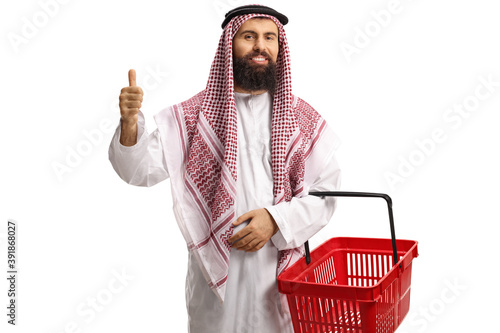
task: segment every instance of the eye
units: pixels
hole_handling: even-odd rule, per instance
[[[254,36],[252,35],[246,35],[243,37],[247,40],[250,40],[254,38]]]

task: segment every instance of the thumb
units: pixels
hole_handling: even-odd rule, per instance
[[[253,210],[242,215],[234,222],[233,221],[233,226],[237,226],[246,221],[253,218],[254,217]]]
[[[136,73],[134,69],[130,69],[128,73],[129,81],[129,86],[137,86],[136,77]]]

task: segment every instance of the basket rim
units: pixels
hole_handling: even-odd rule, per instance
[[[407,244],[404,250],[398,250],[398,254],[401,254],[397,264],[392,266],[384,276],[380,277],[374,285],[369,286],[335,285],[324,283],[305,281],[299,281],[300,278],[309,273],[325,261],[325,258],[331,257],[332,253],[338,251],[350,251],[355,252],[363,249],[338,248],[336,249],[330,249],[318,258],[314,258],[315,262],[309,265],[305,264],[305,258],[300,259],[284,271],[277,277],[279,292],[285,295],[295,295],[308,296],[311,292],[313,288],[320,288],[329,293],[337,293],[340,295],[344,295],[349,299],[354,298],[360,301],[374,301],[379,298],[383,291],[411,265],[413,258],[418,257],[418,242],[414,240],[400,239],[396,239],[399,244]],[[333,237],[317,247],[311,252],[311,257],[325,246],[334,241],[370,241],[384,242],[391,241],[391,239],[383,238],[343,237]],[[291,277],[291,275],[301,267],[305,267],[300,274]],[[389,253],[389,250],[378,250],[383,253]]]

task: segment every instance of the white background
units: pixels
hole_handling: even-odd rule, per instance
[[[148,189],[125,184],[115,173],[107,158],[108,145],[120,115],[117,106],[120,89],[128,84],[127,71],[134,67],[146,95],[143,106],[150,132],[155,128],[152,116],[168,105],[183,101],[204,88],[221,31],[223,13],[245,2],[235,0],[183,1],[30,1],[2,2],[0,10],[1,34],[0,93],[2,97],[0,242],[2,269],[6,273],[6,228],[8,218],[18,221],[18,326],[7,325],[7,280],[0,282],[1,332],[185,332],[187,324],[184,296],[187,250],[172,214],[169,180]],[[413,262],[411,310],[398,332],[474,332],[494,330],[494,319],[498,316],[497,237],[500,162],[498,158],[500,89],[499,48],[500,21],[493,1],[370,0],[370,1],[260,1],[285,13],[291,19],[286,29],[291,51],[294,93],[309,102],[324,116],[343,141],[337,156],[343,170],[343,190],[384,192],[393,196],[397,238],[418,240],[420,256]],[[389,237],[384,203],[375,199],[342,199],[331,223],[312,240],[314,246],[333,236]],[[449,109],[465,103],[468,109],[460,117]],[[358,52],[348,55],[341,50],[348,44]],[[440,131],[439,142],[430,143],[433,131]],[[116,274],[125,274],[128,280],[120,284]],[[487,90],[480,78],[494,82]],[[91,299],[97,299],[96,310],[91,307]],[[391,184],[386,177],[389,173],[396,180]]]

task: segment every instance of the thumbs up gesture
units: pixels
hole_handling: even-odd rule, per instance
[[[122,89],[119,98],[119,104],[121,116],[121,127],[122,125],[120,143],[126,146],[133,146],[137,141],[137,129],[138,113],[142,103],[144,93],[141,88],[137,86],[136,77],[136,73],[134,69],[128,71],[129,82],[129,86]]]

